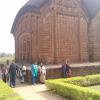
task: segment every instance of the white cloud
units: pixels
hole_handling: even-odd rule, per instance
[[[10,34],[10,31],[14,20],[16,15],[19,10],[28,0],[1,0],[0,5],[0,52],[13,53],[14,53],[14,39],[12,34]]]

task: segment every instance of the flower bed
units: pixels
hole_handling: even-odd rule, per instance
[[[70,98],[72,100],[100,100],[100,93],[94,90],[86,88],[87,87],[81,87],[84,86],[89,86],[93,85],[100,84],[100,75],[88,75],[90,76],[80,77],[75,77],[67,79],[60,79],[50,80],[46,80],[46,82],[45,82],[48,88],[55,90],[57,93],[63,96]]]
[[[10,87],[1,80],[0,81],[0,100],[24,100],[22,98],[15,93],[13,91]]]

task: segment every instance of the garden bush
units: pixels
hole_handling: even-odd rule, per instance
[[[50,80],[46,80],[46,82],[45,82],[48,88],[49,88],[56,91],[57,93],[61,95],[71,99],[72,100],[100,100],[100,93],[94,90],[84,87],[81,86],[87,86],[91,85],[100,84],[100,75],[88,75],[90,76],[80,77],[76,77],[65,79],[60,79]]]
[[[0,81],[0,100],[23,100],[22,97],[19,96],[15,93],[13,91],[10,87],[1,80]]]
[[[99,85],[100,83],[100,74],[96,74],[98,75],[91,75],[80,77],[75,77],[64,79],[66,78],[62,79],[56,79],[56,81],[61,81],[65,83],[68,83],[80,86],[88,87],[87,86]]]

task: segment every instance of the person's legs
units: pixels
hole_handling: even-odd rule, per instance
[[[21,83],[24,83],[24,76],[22,76],[21,81]]]
[[[4,74],[3,76],[3,80],[6,84],[6,74]]]
[[[34,83],[36,83],[37,77],[35,75],[34,79],[35,77]]]
[[[24,74],[22,78],[22,79],[24,83]]]
[[[32,76],[32,84],[36,83],[35,82],[35,78],[36,77]]]
[[[12,75],[10,75],[10,87],[12,87]]]
[[[4,82],[4,74],[2,74],[2,79]]]
[[[42,79],[41,83],[44,84],[45,82],[46,77],[43,73],[42,78]]]
[[[12,79],[12,83],[13,87],[15,87],[16,79],[16,75],[13,75]]]
[[[35,76],[35,83],[38,83],[38,77],[36,78]]]
[[[63,73],[64,76],[62,77],[66,78],[67,77],[66,72],[65,70]]]
[[[7,75],[5,73],[4,78],[5,84],[7,81]]]

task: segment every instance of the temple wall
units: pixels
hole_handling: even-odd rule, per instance
[[[51,21],[53,21],[52,18],[52,16],[50,12],[47,16],[40,16],[40,18],[38,20],[38,55],[39,59],[43,61],[44,63],[48,62],[46,63],[53,63],[54,56],[53,51],[53,42],[54,44],[53,39],[53,34],[54,36],[53,32],[52,23],[55,24]]]
[[[89,57],[90,61],[100,61],[100,37],[99,39],[100,35],[100,12],[98,12],[95,17],[91,20],[89,31],[89,52],[90,50]]]
[[[88,34],[88,22],[82,17],[78,20],[80,20],[79,25],[80,23],[80,27],[79,31],[80,35],[79,34],[80,38],[80,61],[83,62],[88,62],[89,61],[88,54],[89,53],[88,48],[88,37],[89,39]]]
[[[16,57],[15,55],[16,62],[23,62],[21,63],[26,62],[31,63],[31,61],[33,58],[33,53],[35,54],[37,54],[33,52],[36,51],[35,48],[33,50],[33,45],[35,45],[31,43],[34,43],[33,40],[35,37],[33,36],[36,36],[36,22],[35,24],[36,18],[34,15],[34,13],[27,13],[22,16],[21,17],[18,21],[16,27],[16,32],[14,36],[15,36],[15,50],[16,54],[15,52]],[[34,20],[35,18],[35,21]]]
[[[77,2],[74,2],[71,0],[70,1],[62,0],[62,2],[60,1],[56,1],[55,12],[56,10],[55,19],[55,30],[56,36],[55,34],[56,42],[56,48],[57,50],[56,55],[57,59],[57,63],[61,62],[66,59],[70,59],[71,62],[87,62],[88,60],[88,44],[87,46],[88,41],[88,37],[87,33],[88,25],[87,27],[88,22],[85,15],[84,15],[83,11],[80,6],[80,5],[77,4]]]
[[[75,2],[72,1],[74,0],[69,1],[64,0],[60,1],[52,1],[52,3],[50,6],[49,4],[42,7],[39,14],[31,12],[28,12],[22,15],[18,21],[16,25],[15,32],[15,42],[16,48],[15,46],[16,56],[16,61],[19,62],[25,62],[30,63],[36,61],[41,61],[41,59],[44,63],[51,64],[56,64],[61,63],[66,59],[70,59],[71,62],[84,62],[88,61],[88,47],[87,43],[88,39],[87,32],[87,21],[83,12],[80,6]]]

